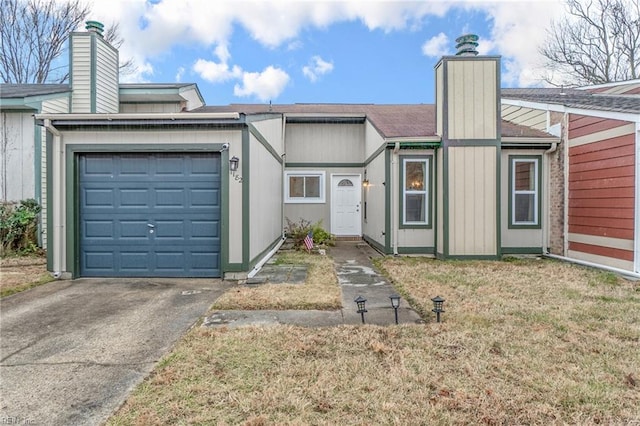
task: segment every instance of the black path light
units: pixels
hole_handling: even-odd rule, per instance
[[[390,296],[391,304],[395,312],[395,324],[398,324],[398,310],[400,303],[400,296],[397,294],[393,294]]]
[[[439,296],[435,296],[437,297],[431,299],[434,305],[434,309],[431,310],[436,313],[437,322],[439,323],[440,321],[440,314],[445,312],[443,309],[443,304],[446,300],[442,298]]]
[[[353,301],[357,304],[357,313],[361,314],[362,322],[364,324],[365,324],[365,320],[364,313],[368,312],[365,308],[366,299],[360,295],[360,296]]]

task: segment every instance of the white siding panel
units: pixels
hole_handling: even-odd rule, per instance
[[[449,244],[449,255],[497,255],[496,226],[496,147],[457,147],[449,149]]]
[[[373,240],[382,246],[385,246],[385,216],[386,206],[385,183],[385,153],[383,150],[379,155],[368,164],[365,168],[367,172],[367,178],[370,183],[368,187],[363,189],[363,210],[366,201],[366,221],[364,218],[364,209],[363,212],[363,234],[367,237]]]
[[[117,113],[119,109],[118,64],[118,55],[116,51],[101,38],[96,38],[96,47],[97,51],[96,60],[96,112],[101,113]]]
[[[72,112],[77,113],[87,113],[91,112],[91,40],[89,36],[85,36],[81,34],[72,34],[71,41],[72,49],[71,80],[73,92],[72,99]]]
[[[34,190],[35,186],[34,120],[31,113],[20,112],[16,113],[8,112],[1,112],[0,117],[1,121],[0,130],[0,200],[5,201],[19,201],[30,198],[35,198]]]
[[[287,158],[287,163],[305,162],[328,163],[335,162],[339,163],[350,162],[364,162],[364,126],[360,124],[317,124],[289,123],[287,127],[285,139]]]
[[[250,139],[250,159],[251,171],[256,175],[246,181],[251,183],[249,207],[250,219],[250,260],[254,259],[264,251],[282,234],[283,228],[282,224],[283,202],[283,183],[282,166],[260,142],[252,135]],[[235,180],[231,180],[230,186],[243,186]]]

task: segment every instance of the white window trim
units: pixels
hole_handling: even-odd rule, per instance
[[[285,203],[294,204],[310,204],[325,203],[326,199],[326,195],[325,171],[315,171],[297,170],[295,171],[285,171],[284,185]],[[315,198],[289,197],[289,178],[293,176],[304,177],[319,177],[319,197]]]
[[[539,159],[535,158],[513,158],[511,162],[512,172],[512,179],[511,186],[512,190],[511,199],[511,215],[512,213],[511,224],[515,226],[539,226],[538,208],[539,198],[539,189],[538,185],[539,179]],[[516,163],[534,163],[534,190],[516,190]],[[530,195],[534,194],[534,221],[516,221],[516,195]]]
[[[429,198],[428,189],[430,184],[429,179],[429,160],[426,158],[405,158],[403,161],[403,178],[402,187],[403,191],[402,195],[403,211],[402,225],[429,225]],[[425,221],[407,221],[406,216],[407,212],[406,199],[406,194],[424,194]],[[407,174],[406,165],[411,162],[416,163],[424,163],[425,171],[424,180],[425,178],[424,186],[424,190],[406,190],[407,185],[406,184]]]

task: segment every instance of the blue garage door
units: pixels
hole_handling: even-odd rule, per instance
[[[85,154],[80,157],[79,173],[80,227],[80,272],[82,276],[145,277],[220,277],[220,155],[216,153],[135,153],[131,154]]]

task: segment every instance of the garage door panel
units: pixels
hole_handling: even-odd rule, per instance
[[[80,157],[81,272],[83,276],[220,276],[220,154],[202,153],[193,154],[177,153],[136,154],[87,154]]]

